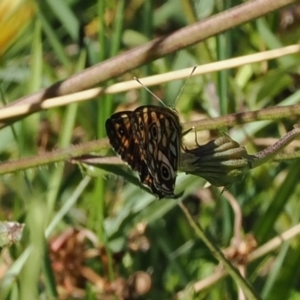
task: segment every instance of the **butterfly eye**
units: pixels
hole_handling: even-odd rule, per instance
[[[162,164],[161,167],[161,173],[164,180],[170,180],[171,178],[170,179],[171,175],[169,169],[165,164]]]
[[[123,127],[119,127],[118,129],[118,133],[121,135],[124,135],[125,132]]]

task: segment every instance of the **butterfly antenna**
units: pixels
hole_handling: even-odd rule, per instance
[[[180,97],[181,96],[186,85],[188,81],[196,69],[197,68],[197,64],[196,66],[194,66],[189,76],[185,81],[182,87],[181,88],[179,93],[175,100],[174,105],[175,108],[177,103],[177,102]]]
[[[147,91],[156,99],[161,103],[162,103],[162,105],[166,107],[166,104],[156,95],[148,88],[136,77],[133,77],[134,79],[135,80],[142,86],[144,87],[146,91]]]

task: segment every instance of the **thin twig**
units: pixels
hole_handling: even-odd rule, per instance
[[[267,161],[268,161],[274,157],[287,145],[292,141],[298,136],[300,135],[300,128],[296,125],[295,125],[293,130],[292,130],[287,133],[274,144],[259,152],[252,156],[251,161],[252,168],[258,167]]]
[[[68,160],[74,157],[100,150],[109,148],[107,139],[100,139],[102,140],[97,140],[85,143],[79,145],[71,146],[67,148],[55,150],[54,151],[41,154],[32,157],[19,159],[20,160],[11,161],[0,164],[0,175],[20,171],[25,170],[29,168],[39,167],[51,163],[55,163]]]
[[[283,233],[265,243],[265,244],[256,249],[248,255],[248,263],[252,262],[278,248],[285,242],[295,237],[300,234],[300,224],[298,224]],[[193,287],[194,287],[195,292],[200,292],[200,291],[208,288],[217,282],[221,279],[228,275],[227,270],[217,267],[215,272],[210,276],[206,278],[195,283]]]
[[[40,111],[40,105],[45,99],[73,93],[87,89],[107,80],[118,76],[137,67],[173,52],[188,47],[209,37],[256,18],[295,2],[297,0],[256,0],[254,1],[249,1],[245,3],[179,30],[169,35],[155,39],[148,43],[139,47],[134,48],[115,57],[93,66],[63,81],[57,82],[48,88],[31,95],[22,98],[11,103],[10,106],[14,106],[22,104],[31,104],[33,111]],[[10,122],[0,123],[1,128],[16,120],[14,117]]]
[[[297,44],[273,50],[271,50],[243,56],[222,61],[215,62],[199,66],[195,69],[193,68],[189,68],[141,78],[138,79],[145,86],[149,87],[155,85],[164,83],[179,79],[197,76],[209,73],[233,68],[252,63],[264,61],[282,57],[288,55],[300,52],[300,46]],[[105,94],[115,94],[125,92],[134,89],[138,89],[142,87],[135,79],[114,84],[106,88],[102,87],[95,88],[59,97],[45,99],[39,106],[40,110],[64,106],[74,103],[81,102],[93,99]],[[35,112],[36,108],[29,103],[10,106],[0,109],[0,120],[4,122],[6,120],[15,117],[19,117],[26,114]],[[190,73],[192,69],[194,73]]]
[[[188,122],[183,125],[184,129],[189,128],[193,128],[198,131],[210,129],[209,130],[235,126],[236,125],[252,122],[266,120],[273,120],[285,118],[297,115],[300,115],[300,104],[294,104],[296,105],[285,106],[281,106],[271,107],[255,111],[236,113],[230,114],[223,116],[215,118],[207,119],[196,121]]]
[[[234,213],[234,236],[233,238],[238,242],[240,242],[242,239],[241,231],[242,227],[242,215],[241,208],[237,201],[234,197],[228,190],[224,190],[224,188],[220,188],[220,189],[223,193],[224,196],[231,206]]]
[[[43,153],[35,156],[26,158],[22,158],[17,160],[5,162],[0,164],[0,175],[24,170],[30,168],[37,167],[52,163],[55,163],[68,160],[72,158],[92,153],[93,152],[98,152],[103,149],[107,149],[111,147],[110,146],[106,138],[104,139],[92,141],[63,149],[54,150],[50,152]],[[120,158],[116,157],[98,157],[97,159],[93,158],[93,161],[81,161],[83,162],[97,164],[124,164]],[[292,132],[287,134],[287,138],[283,138],[285,143],[278,142],[282,147],[288,143],[299,134],[300,129],[296,128],[291,131]],[[296,152],[297,153],[281,154],[278,155],[274,158],[278,161],[280,160],[296,158],[300,156],[300,153]],[[253,154],[253,165],[257,166],[255,160],[259,160]],[[215,118],[218,122],[219,118]],[[206,119],[210,121],[214,119],[212,119]],[[249,112],[250,115],[254,112]],[[275,154],[277,154],[277,150]]]
[[[196,234],[205,244],[209,249],[214,257],[225,267],[227,271],[232,277],[236,282],[238,286],[242,288],[245,294],[249,300],[254,299],[260,299],[255,293],[247,281],[242,277],[238,271],[226,258],[222,252],[205,234],[202,228],[194,220],[187,209],[182,202],[179,202],[179,205],[182,210],[187,218],[189,223],[194,230]]]

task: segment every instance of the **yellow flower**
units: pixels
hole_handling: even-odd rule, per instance
[[[30,23],[32,19],[36,12],[36,6],[32,0],[1,0],[0,3],[0,57],[2,56],[9,46],[11,46],[24,30]]]

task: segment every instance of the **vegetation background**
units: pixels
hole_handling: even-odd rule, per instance
[[[131,174],[127,167],[125,178],[113,175],[116,167],[111,166],[110,171],[98,169],[96,178],[90,178],[76,166],[68,162],[49,165],[1,176],[0,184],[0,219],[27,223],[20,243],[2,249],[0,260],[0,299],[235,299],[244,297],[231,276],[218,276],[222,270],[214,256],[192,228],[177,201],[169,200],[158,201],[152,195],[126,180]],[[244,2],[239,0],[224,1],[200,0],[185,1],[175,0],[162,1],[118,0],[105,1],[53,0],[33,2],[29,0],[17,1],[1,0],[0,5],[0,87],[2,105],[46,87],[73,74],[164,34],[170,33],[197,21],[227,10]],[[178,175],[176,191],[186,191],[181,199],[195,219],[220,248],[228,248],[236,231],[249,242],[245,257],[238,262],[254,291],[264,299],[300,299],[300,239],[296,236],[290,241],[281,241],[277,248],[270,250],[251,263],[247,263],[247,255],[255,245],[261,246],[287,230],[298,225],[300,218],[300,175],[299,160],[293,162],[269,163],[247,173],[225,193],[221,194],[219,188],[204,186],[204,179],[182,173]],[[176,104],[182,123],[237,112],[257,110],[278,105],[291,105],[299,102],[299,53],[270,61],[241,66],[234,69],[190,78]],[[115,95],[103,95],[93,100],[41,111],[0,130],[0,156],[2,161],[16,160],[81,143],[106,137],[104,122],[115,110],[128,110],[144,104],[158,104],[146,90],[133,90]],[[300,5],[294,4],[234,28],[188,48],[177,51],[108,81],[105,85],[167,72],[299,43]],[[294,126],[298,118],[292,115],[282,120],[254,122],[232,128],[228,132],[233,139],[244,145],[249,153],[254,153],[272,144]],[[168,105],[173,106],[185,80],[176,81],[156,86],[151,90]],[[222,134],[214,129],[198,132],[198,144],[204,144]],[[235,229],[237,214],[227,200],[231,197],[241,206],[242,223]],[[194,146],[194,133],[184,139],[185,145]],[[99,154],[112,155],[112,150],[107,147]],[[204,278],[214,278],[202,286]],[[299,143],[288,149],[294,152]]]

